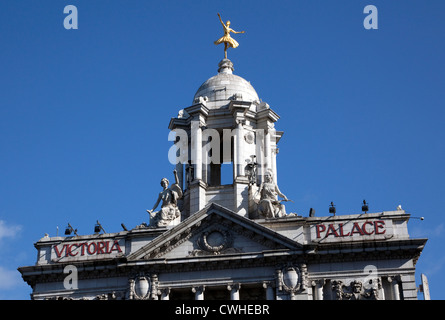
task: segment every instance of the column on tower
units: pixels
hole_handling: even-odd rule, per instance
[[[236,208],[236,212],[241,215],[247,217],[249,216],[249,179],[245,175],[244,169],[246,165],[246,160],[249,160],[250,155],[246,153],[246,144],[244,136],[245,132],[244,127],[247,121],[246,116],[246,112],[250,109],[251,102],[232,100],[229,105],[229,109],[232,113],[235,125],[234,152],[233,158],[234,172],[234,179],[233,183],[234,187],[234,208]]]
[[[190,213],[193,213],[203,209],[206,204],[206,184],[203,180],[203,172],[206,168],[203,164],[203,148],[202,131],[205,126],[209,110],[203,103],[199,103],[185,109],[190,116],[190,139],[189,139],[191,147],[190,156],[194,174],[193,179],[189,185]]]
[[[258,169],[260,182],[263,182],[263,176],[267,170],[272,170],[274,178],[275,180],[277,175],[276,161],[275,156],[276,145],[283,132],[275,131],[275,123],[280,117],[271,109],[267,103],[263,102],[258,106],[258,110],[256,115],[257,125],[257,132],[258,138],[257,145],[257,157],[259,165]]]

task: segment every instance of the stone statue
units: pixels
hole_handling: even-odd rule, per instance
[[[255,161],[256,156],[254,155],[251,156],[252,160],[245,166],[245,175],[248,177],[249,181],[249,185],[253,185],[257,183],[257,168],[258,164]],[[245,161],[250,161],[248,160],[247,160]]]
[[[273,172],[269,169],[265,172],[264,181],[256,193],[255,196],[259,193],[260,197],[258,204],[258,213],[260,217],[273,218],[284,217],[286,214],[285,207],[280,201],[290,201],[284,194],[282,194],[278,187],[273,180]],[[283,197],[283,200],[279,201],[277,196]]]
[[[169,182],[167,178],[163,178],[161,181],[161,185],[163,189],[159,194],[158,198],[152,210],[146,210],[150,215],[150,226],[155,227],[161,227],[169,225],[171,222],[180,216],[180,211],[177,205],[177,200],[182,197],[182,190],[179,185],[179,181],[176,170],[173,171],[175,178],[175,183],[169,189]],[[154,212],[154,211],[158,206],[162,199],[161,210]]]
[[[224,34],[221,38],[214,42],[215,45],[220,45],[218,44],[224,43],[225,47],[224,48],[225,59],[227,59],[227,51],[228,47],[230,47],[235,48],[239,46],[239,43],[234,39],[230,36],[230,32],[237,34],[241,33],[245,33],[245,31],[242,31],[238,32],[230,28],[230,21],[227,21],[225,25],[223,21],[222,20],[220,15],[218,12],[218,16],[224,30]]]

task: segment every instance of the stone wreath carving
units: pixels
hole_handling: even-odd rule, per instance
[[[233,243],[233,235],[229,231],[219,228],[214,228],[202,233],[197,242],[198,246],[203,250],[212,253],[216,255],[221,253],[224,250],[231,247]]]

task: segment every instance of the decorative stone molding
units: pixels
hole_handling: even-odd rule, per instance
[[[189,256],[217,255],[227,253],[237,253],[242,252],[242,248],[234,248],[233,245],[234,238],[233,234],[229,231],[224,229],[217,226],[212,226],[211,228],[201,234],[196,241],[196,244],[199,249],[196,249],[190,252],[189,251]]]
[[[120,300],[123,298],[124,294],[120,292],[115,292],[114,290],[113,292],[106,294],[97,295],[93,300]]]
[[[182,109],[178,112],[178,114],[177,118],[182,119],[186,119],[190,117],[190,116],[186,110]],[[199,99],[195,99],[196,103],[200,103],[204,104],[207,102],[201,97],[197,98]],[[207,98],[206,96],[205,98]],[[197,100],[199,101],[196,101]]]
[[[232,246],[233,242],[233,235],[228,231],[218,227],[214,227],[214,228],[202,233],[198,240],[198,245],[204,250],[210,252],[214,254],[220,254],[224,250]]]
[[[124,300],[125,296],[125,292],[123,291],[110,291],[112,292],[99,294],[93,297],[84,297],[76,298],[69,296],[57,296],[47,297],[43,299],[45,300],[60,300],[58,301],[67,300]]]
[[[200,96],[196,98],[195,98],[193,102],[195,103],[193,104],[203,104],[205,106],[208,100],[208,97],[206,96]]]
[[[157,275],[152,275],[140,273],[129,279],[128,286],[128,299],[133,300],[157,300]]]
[[[307,287],[307,270],[306,265],[302,264],[300,265],[289,263],[277,270],[277,286],[279,291],[284,291],[292,296],[291,298],[296,294],[304,291]]]
[[[231,100],[233,100],[242,101],[243,99],[243,97],[241,93],[236,93],[229,98]]]
[[[165,254],[169,252],[180,245],[181,244],[186,241],[192,236],[191,229],[192,228],[188,228],[185,232],[178,234],[174,237],[168,242],[169,246],[163,246],[163,250],[161,252],[160,248],[156,248],[151,251],[144,256],[144,259],[148,259],[155,258],[161,255]],[[199,224],[197,224],[197,228],[199,228]]]
[[[255,139],[254,133],[250,131],[249,131],[245,133],[244,137],[245,141],[249,144],[253,144]]]

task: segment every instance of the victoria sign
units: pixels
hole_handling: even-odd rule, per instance
[[[57,258],[66,257],[87,256],[108,254],[117,253],[121,253],[122,251],[121,247],[118,240],[105,240],[101,241],[89,241],[77,243],[69,243],[61,245],[57,245],[53,246],[54,251],[57,257]]]

